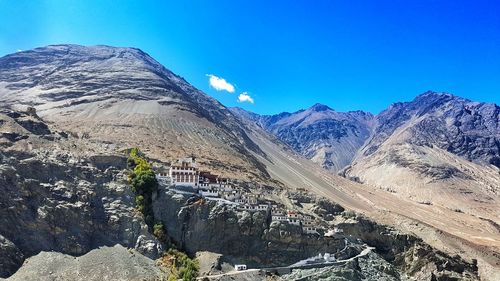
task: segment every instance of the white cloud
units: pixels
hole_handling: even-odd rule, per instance
[[[224,90],[231,93],[234,93],[235,89],[235,87],[231,84],[227,82],[224,78],[218,77],[212,74],[207,74],[207,75],[209,78],[209,83],[211,87],[218,91],[220,91]]]
[[[22,52],[22,50],[20,49],[18,49],[17,52]]]
[[[254,103],[254,99],[246,92],[242,92],[238,97],[238,102],[249,102],[253,104]]]

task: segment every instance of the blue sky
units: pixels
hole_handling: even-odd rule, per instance
[[[427,90],[444,91],[475,100],[500,103],[500,1],[431,1],[427,0],[355,1],[93,1],[46,1],[0,0],[0,56],[49,44],[66,43],[89,45],[100,44],[141,48],[174,72],[182,76],[195,86],[216,98],[228,106],[239,106],[263,114],[298,110],[318,102],[326,104],[339,111],[364,110],[377,113],[395,101],[406,101]],[[218,91],[209,86],[208,73],[223,78],[234,87],[234,92]],[[244,91],[255,103],[236,101]]]

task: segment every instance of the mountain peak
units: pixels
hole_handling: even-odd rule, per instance
[[[445,92],[437,92],[429,90],[415,97],[415,100],[428,99],[456,99],[461,97],[454,96],[453,94],[452,94]]]
[[[332,109],[326,105],[318,103],[315,104],[311,107],[309,108],[313,111],[319,112],[323,111],[332,110],[333,112],[333,109]]]

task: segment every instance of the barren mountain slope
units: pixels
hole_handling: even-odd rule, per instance
[[[196,89],[140,50],[131,48],[120,48],[104,46],[85,47],[76,45],[55,45],[28,51],[20,52],[0,58],[0,97],[3,106],[19,107],[34,106],[41,117],[78,136],[99,142],[107,142],[113,150],[136,146],[140,147],[148,154],[165,161],[170,161],[178,157],[193,153],[208,167],[234,177],[246,178],[250,177],[267,178],[265,170],[249,151],[253,150],[260,154],[257,146],[249,140],[231,113],[217,101]],[[228,166],[221,163],[230,163],[233,170],[226,170]],[[236,169],[244,173],[235,173]]]
[[[337,172],[351,163],[357,151],[364,145],[366,140],[370,137],[373,125],[374,117],[369,113],[358,111],[354,111],[345,113],[341,112],[337,112],[325,105],[320,104],[316,104],[310,108],[292,113],[285,112],[280,114],[269,116],[265,115],[263,116],[247,112],[239,108],[232,108],[231,110],[239,115],[244,116],[253,120],[260,126],[274,135],[298,152],[314,162],[319,164],[324,168]]]
[[[499,107],[493,104],[478,103],[443,93],[426,92],[411,102],[395,104],[371,120],[369,115],[358,112],[337,113],[325,106],[316,105],[311,108],[293,113],[283,113],[272,116],[261,116],[238,109],[231,109],[288,144],[296,151],[314,161],[323,153],[326,146],[333,151],[341,151],[350,157],[343,157],[338,153],[330,155],[332,160],[338,163],[343,160],[344,165],[352,164],[340,173],[348,178],[366,183],[366,188],[376,188],[390,193],[395,197],[400,197],[422,204],[435,205],[452,210],[491,220],[495,224],[500,223],[500,214],[498,190],[500,186],[500,174],[498,168],[500,146]],[[365,134],[357,135],[355,128],[365,128]],[[348,133],[342,136],[342,132]]]
[[[447,94],[428,92],[418,97],[412,102],[395,104],[376,117],[378,123],[373,136],[346,172],[347,176],[359,178],[361,181],[423,204],[433,204],[478,216],[487,218],[499,223],[500,219],[499,197],[500,175],[498,164],[500,145],[500,109],[497,105],[474,102]]]
[[[260,158],[265,164],[271,176],[283,182],[291,189],[306,189],[340,204],[344,207],[363,213],[379,222],[392,225],[399,229],[417,234],[428,243],[444,251],[459,254],[466,257],[479,259],[480,269],[484,276],[495,276],[500,277],[500,271],[498,267],[500,247],[500,233],[497,224],[487,219],[493,215],[487,212],[498,211],[493,202],[488,203],[483,210],[482,217],[468,213],[457,212],[451,208],[444,206],[420,204],[386,191],[374,188],[366,184],[360,184],[333,174],[319,167],[296,153],[265,131],[251,119],[245,119],[248,134],[267,155],[268,159]]]

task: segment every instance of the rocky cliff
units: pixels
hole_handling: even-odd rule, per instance
[[[168,234],[176,245],[192,254],[201,251],[208,251],[223,254],[226,260],[230,260],[232,264],[247,264],[253,267],[285,266],[315,255],[321,252],[334,253],[344,245],[342,239],[338,239],[304,235],[301,227],[280,222],[270,222],[268,214],[260,212],[237,211],[226,206],[187,195],[160,191],[159,195],[154,204],[155,218],[160,219],[166,227]]]
[[[0,277],[5,277],[15,272],[26,258],[43,251],[54,251],[77,256],[82,255],[99,246],[120,244],[126,247],[135,248],[148,257],[157,258],[162,251],[162,246],[149,232],[143,218],[134,208],[134,197],[123,173],[127,159],[118,155],[96,155],[88,158],[71,152],[69,148],[79,142],[65,132],[52,133],[44,122],[35,114],[2,109],[0,113],[0,130],[2,149],[0,153],[0,189],[2,193],[0,200],[0,238],[1,243],[0,260],[1,266]]]

